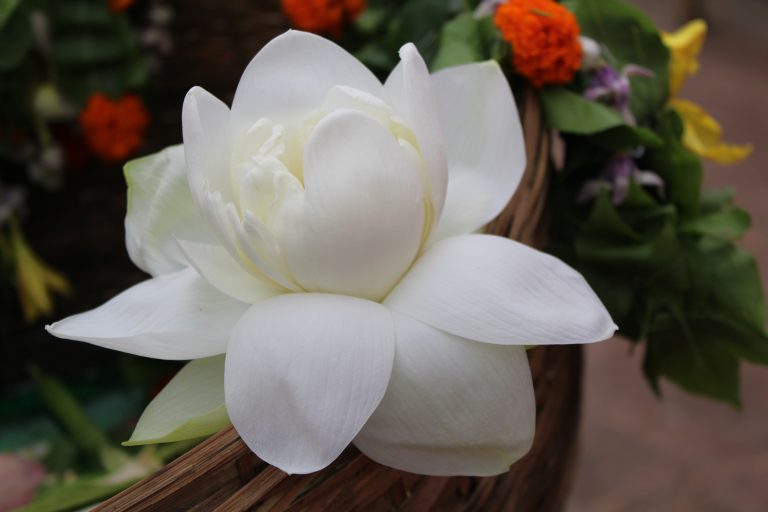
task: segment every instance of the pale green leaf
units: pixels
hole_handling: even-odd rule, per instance
[[[200,242],[212,241],[214,235],[206,231],[206,225],[192,199],[187,180],[183,145],[169,147],[160,152],[128,162],[125,166],[125,176],[128,187],[128,202],[125,222],[127,251],[132,261],[141,269],[154,276],[163,275],[185,267],[189,264],[176,243],[176,239]]]
[[[147,407],[141,417],[130,439],[123,444],[127,446],[178,441],[196,438],[212,434],[229,425],[224,396],[224,355],[191,361],[176,375]]]

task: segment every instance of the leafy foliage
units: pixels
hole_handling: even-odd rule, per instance
[[[50,4],[49,11],[52,27],[52,58],[58,83],[65,94],[77,103],[83,103],[93,92],[101,92],[113,96],[118,96],[127,90],[141,86],[146,78],[144,65],[140,56],[134,32],[125,16],[112,13],[107,2],[96,0],[58,0]]]
[[[464,13],[444,25],[440,35],[439,49],[432,66],[433,70],[437,70],[448,67],[491,59],[496,60],[501,60],[505,54],[505,47],[502,43],[500,35],[491,17],[477,18],[470,13]]]
[[[399,60],[398,51],[401,46],[409,42],[414,43],[427,62],[433,61],[441,44],[441,27],[462,11],[464,4],[461,0],[421,0],[417,1],[397,0],[371,0],[364,12],[347,32],[341,44],[383,79],[395,66]]]
[[[52,1],[30,0],[1,0],[0,5],[0,95],[3,104],[2,121],[5,126],[25,130],[30,130],[32,93],[40,82],[54,81],[68,101],[81,106],[91,94],[97,92],[117,97],[126,91],[140,87],[146,81],[146,67],[141,57],[135,33],[125,14],[111,12],[108,1],[100,0],[60,0]]]
[[[583,35],[598,41],[606,50],[608,62],[618,69],[630,64],[639,65],[655,73],[652,81],[639,76],[631,79],[632,89],[631,108],[639,122],[645,121],[661,108],[666,101],[668,92],[668,72],[669,52],[662,42],[658,30],[649,18],[639,9],[621,0],[577,0],[569,3],[579,22]]]
[[[572,0],[566,3],[576,13],[584,33],[600,42],[607,60],[616,68],[637,63],[654,71],[653,80],[639,78],[631,81],[631,107],[641,126],[629,126],[612,108],[584,99],[575,83],[569,88],[547,88],[540,93],[547,125],[562,132],[567,142],[568,158],[565,169],[554,182],[551,201],[559,207],[553,210],[553,250],[581,271],[609,309],[623,334],[636,343],[646,342],[643,369],[653,389],[659,393],[659,381],[663,376],[689,391],[739,406],[739,365],[742,360],[768,364],[768,336],[765,331],[766,305],[755,258],[735,244],[751,225],[748,213],[734,206],[732,192],[701,193],[703,170],[699,159],[682,146],[683,125],[675,110],[666,109],[668,55],[655,28],[643,13],[619,0]],[[606,189],[590,204],[578,204],[575,198],[585,182],[596,177],[615,154],[637,153],[638,168],[655,172],[664,182],[663,191],[652,194],[632,180],[626,200],[614,206]]]
[[[570,157],[571,167],[556,181],[553,199],[561,208],[555,210],[555,251],[582,271],[606,305],[623,333],[635,342],[646,341],[644,372],[657,392],[659,378],[665,377],[690,391],[739,405],[738,366],[742,359],[764,364],[768,361],[768,339],[764,329],[766,306],[755,259],[734,244],[749,228],[749,214],[733,205],[731,193],[700,194],[702,166],[680,143],[674,112],[666,111],[659,114],[655,127],[663,144],[649,149],[641,160],[641,167],[656,171],[665,181],[664,195],[652,195],[633,182],[626,200],[618,206],[612,205],[607,191],[603,191],[590,206],[577,204],[574,199],[585,178],[594,174],[595,160],[582,155],[600,154],[598,134],[569,145],[577,154]]]

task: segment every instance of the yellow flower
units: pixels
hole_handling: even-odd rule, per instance
[[[700,106],[688,100],[677,98],[672,98],[670,104],[680,115],[684,123],[683,144],[688,150],[700,156],[722,164],[730,164],[735,163],[745,158],[751,153],[752,149],[751,145],[731,145],[722,143],[722,129],[718,122],[704,111]]]
[[[699,68],[698,56],[701,50],[707,34],[707,24],[702,20],[695,20],[688,23],[673,33],[662,33],[662,40],[670,51],[669,84],[671,97],[676,96],[683,85],[688,76],[695,74]]]
[[[52,293],[56,292],[64,294],[69,294],[71,290],[69,283],[63,275],[49,267],[43,262],[38,257],[29,246],[16,222],[11,221],[11,248],[15,263],[17,287],[24,317],[27,322],[32,322],[43,315],[49,315],[53,309]]]
[[[707,24],[702,20],[695,20],[688,23],[673,33],[662,33],[662,40],[670,51],[669,82],[670,104],[681,116],[684,126],[683,144],[690,151],[701,157],[723,164],[735,163],[747,157],[752,151],[751,145],[730,145],[722,142],[722,129],[718,122],[699,106],[688,100],[677,98],[679,92],[687,78],[697,72],[699,68],[698,57],[707,34]]]

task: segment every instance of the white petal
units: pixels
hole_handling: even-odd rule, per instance
[[[325,117],[312,132],[305,151],[305,198],[288,217],[292,220],[281,229],[287,261],[296,280],[306,290],[352,295],[381,300],[405,272],[418,251],[423,231],[424,205],[421,179],[413,164],[391,133],[382,125],[367,115],[349,110],[339,110]]]
[[[390,384],[384,399],[354,441],[356,446],[375,461],[397,469],[419,474],[448,476],[455,475],[487,476],[502,473],[527,452],[532,443],[535,429],[535,401],[531,376],[524,347],[494,345],[475,342],[445,333],[405,316],[394,313],[396,352]]]
[[[174,236],[197,241],[206,240],[211,241],[215,238],[202,220],[191,197],[186,175],[183,146],[169,147],[158,153],[128,162],[125,167],[125,176],[128,187],[128,202],[125,222],[127,250],[132,261],[141,269],[155,277],[189,266],[174,241]]]
[[[288,123],[295,115],[304,115],[320,107],[326,94],[333,86],[340,85],[352,87],[381,97],[382,86],[378,79],[354,57],[333,42],[313,34],[291,30],[275,38],[259,51],[247,67],[238,85],[232,107],[234,126],[242,132],[262,117]]]
[[[212,228],[220,243],[245,270],[259,277],[263,275],[278,285],[291,289],[297,288],[270,261],[271,252],[267,246],[274,245],[250,236],[246,233],[243,219],[236,206],[238,200],[233,192],[230,168],[230,113],[226,105],[201,88],[195,87],[190,90],[185,98],[182,115],[188,182],[194,199],[202,215]]]
[[[376,408],[384,395],[390,376],[394,354],[394,337],[391,313],[379,304],[351,297],[319,294],[289,294],[270,299],[252,307],[235,328],[226,358],[225,389],[227,408],[233,424],[247,445],[262,459],[288,473],[307,473],[319,470],[331,463],[348,445]]]
[[[219,431],[230,423],[226,410],[224,394],[224,355],[191,361],[183,367],[144,410],[129,441],[122,443],[126,446],[180,441],[212,434]]]
[[[448,178],[447,167],[442,138],[436,97],[427,67],[415,46],[409,42],[400,49],[401,61],[390,74],[385,84],[387,99],[415,134],[419,145],[419,150],[427,166],[427,179],[431,201],[437,218],[442,210],[445,200]]]
[[[177,272],[150,279],[128,289],[96,309],[69,317],[45,328],[52,334],[60,338],[87,342],[96,345],[137,355],[161,359],[194,359],[224,353],[233,327],[247,309],[248,305],[230,298],[213,288],[190,267]]]
[[[220,246],[187,241],[177,240],[182,252],[189,262],[205,280],[217,289],[235,299],[247,303],[252,304],[284,292],[249,273]]]
[[[194,199],[201,208],[206,204],[206,191],[219,192],[225,202],[231,202],[234,197],[231,184],[230,165],[230,111],[224,103],[200,87],[192,87],[185,97],[182,112],[182,127],[189,185]]]
[[[436,95],[448,166],[448,186],[445,206],[433,240],[472,232],[489,222],[499,214],[510,200],[524,172],[526,161],[523,133],[516,106],[509,84],[496,62],[485,62],[448,68],[431,75]]]
[[[491,343],[521,345],[566,344],[595,342],[609,338],[616,328],[608,312],[582,276],[558,259],[506,238],[487,235],[463,235],[442,240],[421,256],[411,270],[384,302],[389,307],[437,328],[465,338]]]

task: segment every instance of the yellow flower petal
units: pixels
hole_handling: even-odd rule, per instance
[[[71,290],[69,283],[63,275],[49,267],[41,261],[29,246],[16,222],[11,222],[11,245],[14,257],[16,269],[16,281],[23,314],[29,323],[41,316],[50,314],[53,309],[52,293],[57,292],[63,294],[69,294]]]
[[[683,144],[690,151],[701,157],[723,164],[733,164],[746,158],[752,151],[752,145],[730,145],[722,142],[722,129],[718,122],[703,110],[699,105],[687,100],[674,98],[670,101],[670,105],[680,114],[684,124]]]
[[[707,24],[702,20],[694,20],[672,33],[662,33],[663,43],[670,49],[670,74],[669,78],[670,96],[675,96],[680,90],[688,76],[695,74],[699,67],[698,57],[707,34]]]

